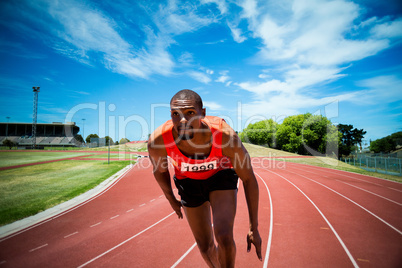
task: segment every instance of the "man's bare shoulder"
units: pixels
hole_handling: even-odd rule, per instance
[[[163,132],[163,125],[160,125],[150,136],[148,142],[148,151],[158,152],[159,154],[162,150],[162,152],[166,152],[165,145],[164,147]]]
[[[224,148],[226,152],[231,149],[237,148],[241,148],[242,147],[242,143],[236,132],[224,121],[222,123],[222,140],[223,150]]]

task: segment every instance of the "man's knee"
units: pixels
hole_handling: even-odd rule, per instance
[[[207,254],[212,250],[214,250],[215,246],[214,242],[212,241],[203,241],[197,240],[197,245],[201,253],[206,254]]]
[[[215,235],[217,242],[220,247],[226,248],[230,248],[234,246],[235,244],[233,234],[233,232],[229,230],[224,230],[217,230],[215,231]]]

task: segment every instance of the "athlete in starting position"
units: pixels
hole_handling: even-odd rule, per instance
[[[237,135],[224,120],[218,117],[206,116],[200,96],[192,90],[181,90],[173,96],[170,103],[171,111],[171,119],[155,130],[150,137],[148,144],[149,155],[154,167],[153,174],[173,209],[179,218],[183,218],[181,207],[183,206],[188,222],[203,258],[210,267],[234,267],[236,250],[233,234],[233,229],[237,200],[237,183],[239,175],[243,183],[249,214],[250,227],[247,236],[247,251],[251,250],[251,244],[254,244],[258,258],[262,261],[261,252],[261,239],[258,229],[258,206],[259,194],[258,185],[252,169],[249,155]],[[181,197],[181,202],[177,200],[173,193],[168,166],[168,156],[173,165],[175,173],[173,179]],[[214,234],[218,246],[214,243]],[[212,223],[210,210],[212,208]]]

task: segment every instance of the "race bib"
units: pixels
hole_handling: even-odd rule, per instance
[[[219,168],[218,167],[216,159],[215,161],[208,162],[204,163],[197,164],[181,163],[181,171],[186,172],[194,172],[211,170]]]

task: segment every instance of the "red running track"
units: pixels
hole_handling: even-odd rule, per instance
[[[237,216],[235,222],[235,238],[237,246],[236,267],[402,267],[402,184],[357,174],[298,164],[271,161],[265,160],[263,166],[253,161],[260,188],[260,230],[263,240],[263,262],[259,262],[254,252],[246,253],[246,234],[248,230],[248,214],[242,186],[239,187]],[[152,176],[149,160],[144,158],[115,183],[95,198],[43,223],[0,240],[0,268],[5,267],[205,267],[186,221],[177,219]]]

